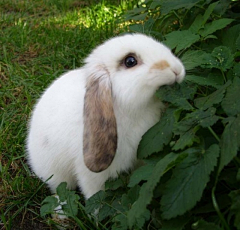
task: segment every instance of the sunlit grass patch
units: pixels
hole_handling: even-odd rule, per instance
[[[42,200],[49,194],[44,184],[31,173],[25,159],[25,141],[27,130],[27,123],[34,104],[46,87],[51,82],[64,72],[81,66],[84,59],[95,46],[103,41],[124,31],[124,26],[117,26],[121,14],[133,5],[132,0],[127,3],[123,1],[95,1],[57,0],[1,0],[0,5],[0,126],[0,228],[11,229],[24,229],[28,222],[33,229],[42,229],[47,227],[43,223],[52,220],[44,220],[38,216]]]

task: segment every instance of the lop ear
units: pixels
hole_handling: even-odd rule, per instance
[[[109,73],[104,67],[100,67],[101,70],[91,75],[87,78],[86,87],[86,91],[84,101],[84,124],[83,143],[83,147],[84,161],[89,170],[96,172],[100,172],[108,168],[112,162],[114,158],[116,152],[117,146],[117,127],[116,120],[113,107],[113,100],[111,82],[109,78]]]

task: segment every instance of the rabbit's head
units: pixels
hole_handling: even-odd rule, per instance
[[[114,110],[114,103],[119,107],[135,110],[148,104],[153,97],[155,92],[160,86],[172,84],[176,82],[180,83],[183,79],[185,74],[185,70],[180,60],[174,56],[168,48],[150,37],[140,34],[129,34],[123,36],[112,38],[96,48],[89,56],[86,60],[85,70],[87,75],[86,92],[84,102],[84,144],[83,148],[85,165],[92,171],[97,172],[105,170],[111,163],[115,155],[117,147],[117,125]]]

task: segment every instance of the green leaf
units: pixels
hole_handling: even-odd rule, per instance
[[[175,124],[174,130],[174,134],[176,135],[180,135],[180,137],[175,144],[172,149],[175,150],[183,149],[187,146],[191,146],[195,141],[199,141],[195,135],[199,128],[199,126],[206,127],[213,125],[219,118],[218,117],[214,115],[216,111],[216,109],[212,107],[205,111],[201,110],[197,110],[191,113],[187,114],[185,118],[179,122]]]
[[[59,203],[62,207],[62,209],[66,215],[71,216],[76,216],[78,212],[78,206],[77,202],[79,199],[79,197],[76,193],[75,195],[75,191],[71,191],[68,189],[67,188],[67,184],[66,182],[63,182],[57,187],[56,191],[59,198]],[[64,204],[61,204],[61,202],[64,202]]]
[[[200,36],[192,33],[190,30],[184,30],[182,31],[175,31],[171,32],[165,36],[166,40],[167,41],[164,41],[165,44],[172,49],[176,48],[176,53],[191,46],[191,45],[200,40]]]
[[[182,134],[173,147],[172,150],[176,151],[179,150],[186,148],[184,147],[189,147],[193,145],[194,142],[198,142],[199,141],[197,137],[196,138],[195,134],[199,128],[197,125],[196,127],[192,128],[189,129],[182,133]]]
[[[233,116],[238,114],[239,112],[240,114],[240,102],[239,98],[240,82],[240,78],[236,77],[235,76],[232,83],[227,89],[226,95],[222,102],[222,107],[228,116]]]
[[[104,205],[104,207],[103,205],[99,211],[98,216],[98,221],[102,221],[106,218],[110,216],[114,216],[112,215],[116,212],[114,208],[109,205]]]
[[[233,54],[231,52],[230,48],[229,48],[225,46],[219,46],[215,48],[214,49],[211,54],[207,54],[201,58],[203,58],[203,63],[204,61],[206,62],[202,64],[203,67],[210,68],[215,68],[225,71],[233,66],[233,62],[234,58]]]
[[[139,193],[139,197],[132,207],[129,211],[127,217],[128,215],[128,223],[130,228],[134,226],[134,224],[140,220],[146,220],[148,216],[146,214],[146,207],[151,201],[153,196],[153,192],[160,179],[167,169],[169,169],[169,167],[170,163],[173,168],[174,166],[173,162],[176,161],[179,156],[179,155],[172,153],[170,153],[167,155],[158,162],[154,168],[152,174],[149,179],[141,188]]]
[[[224,71],[225,71],[233,66],[233,62],[234,58],[233,54],[231,52],[230,48],[229,48],[225,46],[219,46],[215,48],[212,53],[212,56],[215,57],[218,63],[217,67]]]
[[[229,195],[232,201],[231,210],[231,211],[234,215],[235,217],[234,224],[237,229],[240,230],[240,190],[236,190],[231,192],[230,193]]]
[[[114,223],[113,227],[110,229],[129,229],[128,226],[126,212],[127,211],[131,208],[132,204],[135,202],[138,197],[140,189],[140,185],[139,187],[138,185],[133,187],[128,190],[127,194],[123,194],[121,198],[121,201],[117,200],[111,204],[111,208],[112,206],[116,211],[117,209],[117,213],[121,213],[114,217],[112,222]],[[137,225],[140,224],[140,225],[143,223],[136,223]]]
[[[129,189],[127,195],[124,194],[122,197],[121,202],[122,205],[126,207],[127,207],[128,211],[132,205],[137,199],[139,195],[140,187],[141,186],[137,185]]]
[[[195,99],[194,102],[194,103],[196,107],[201,109],[204,110],[209,108],[216,104],[218,104],[223,101],[222,100],[225,94],[225,91],[226,89],[231,83],[229,80],[225,85],[221,87],[217,90],[211,94],[205,97],[200,97]]]
[[[163,149],[164,145],[168,144],[171,139],[172,135],[172,131],[174,120],[175,122],[174,115],[175,109],[170,108],[166,110],[166,111],[163,115],[160,121],[148,131],[143,136],[138,148],[138,158],[143,159],[141,158],[145,158],[154,153],[157,152],[161,151]]]
[[[170,219],[183,214],[187,211],[193,208],[196,204],[201,198],[203,192],[209,180],[210,174],[213,170],[217,163],[217,159],[219,155],[219,146],[215,144],[211,146],[204,153],[199,149],[191,149],[187,151],[191,151],[190,152],[187,158],[181,163],[177,165],[173,172],[173,176],[167,183],[162,195],[161,204],[162,216],[166,219]]]
[[[188,99],[192,99],[197,89],[197,87],[191,84],[186,84],[188,83],[184,82],[180,85],[168,86],[159,87],[161,88],[157,91],[156,96],[161,100],[165,102],[169,102],[178,107],[185,110],[191,110],[193,109],[192,105],[188,102]]]
[[[65,202],[67,199],[68,191],[70,190],[67,190],[67,183],[65,182],[63,182],[59,184],[56,190],[57,193],[59,197],[59,199],[61,202]]]
[[[43,217],[47,215],[47,214],[51,214],[54,213],[54,209],[59,205],[58,199],[54,196],[49,196],[47,197],[43,200],[42,205],[40,209],[40,215]]]
[[[225,31],[224,32],[222,37],[222,41],[223,45],[229,47],[231,49],[232,53],[235,53],[237,50],[237,41],[239,37],[240,25],[240,24],[238,24],[234,26]]]
[[[236,116],[238,117],[231,117],[225,120],[229,123],[226,126],[222,135],[220,144],[221,148],[221,153],[219,170],[222,170],[224,166],[228,164],[237,154],[238,149],[240,146],[240,115]]]
[[[113,223],[114,223],[111,229],[114,230],[126,230],[130,229],[128,227],[127,217],[126,216],[122,214],[120,214],[116,215],[113,219]]]
[[[194,33],[198,33],[200,29],[204,28],[205,23],[206,23],[214,9],[218,3],[219,2],[215,2],[215,3],[210,4],[208,8],[206,10],[204,14],[205,15],[197,15],[197,16],[192,24],[189,29],[190,31]]]
[[[193,34],[197,34],[199,30],[203,28],[204,25],[203,16],[199,14],[200,15],[197,15],[195,19],[189,28],[189,29]]]
[[[168,14],[170,11],[182,8],[190,9],[191,8],[199,2],[201,0],[160,0],[160,6],[162,14]],[[155,2],[159,2],[159,0],[153,0],[153,4]]]
[[[205,27],[203,31],[200,31],[201,36],[204,37],[205,37],[217,31],[218,30],[222,29],[224,28],[232,22],[234,21],[233,19],[223,18],[221,19],[219,19],[205,25]]]
[[[115,190],[121,187],[124,187],[124,181],[122,177],[121,176],[115,180],[111,180],[111,179],[107,181],[106,180],[105,186],[106,191],[108,189]]]
[[[66,202],[66,204],[62,205],[62,208],[64,212],[65,213],[69,216],[73,216],[71,217],[77,216],[78,210],[78,203],[77,203],[79,199],[79,197],[76,193],[75,195],[75,191],[69,191],[68,196]]]
[[[150,176],[152,172],[154,167],[153,166],[152,164],[146,164],[135,170],[131,176],[128,186],[131,187],[135,186],[137,184],[141,181],[143,180],[147,180]]]
[[[181,60],[182,61],[184,66],[186,70],[190,70],[196,68],[194,67],[202,66],[200,65],[205,64],[205,60],[202,58],[205,57],[207,53],[201,50],[190,50],[186,52],[185,52],[182,57]]]
[[[97,209],[98,209],[105,203],[104,200],[105,196],[106,198],[106,193],[102,190],[98,192],[88,199],[86,200],[85,209],[85,210],[87,214],[92,213]]]
[[[204,76],[188,75],[186,77],[186,81],[190,81],[189,82],[197,84],[203,86],[211,86],[215,88],[219,88],[220,85],[222,85],[223,79],[220,75],[220,78],[219,75],[217,76],[211,74],[208,76]]]
[[[207,9],[206,9],[204,14],[203,17],[203,24],[205,24],[211,15],[215,8],[219,3],[220,2],[217,2],[210,4]]]

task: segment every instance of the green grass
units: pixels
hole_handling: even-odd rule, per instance
[[[50,193],[45,185],[31,174],[25,158],[25,141],[27,130],[27,122],[34,104],[45,87],[54,79],[64,72],[81,66],[86,55],[98,44],[110,37],[125,31],[126,27],[118,21],[119,16],[127,9],[132,7],[134,1],[101,1],[47,0],[1,0],[0,5],[0,136],[0,229],[39,229],[48,228],[46,222],[51,223],[51,219],[42,219],[39,215],[39,209],[43,200]]]

